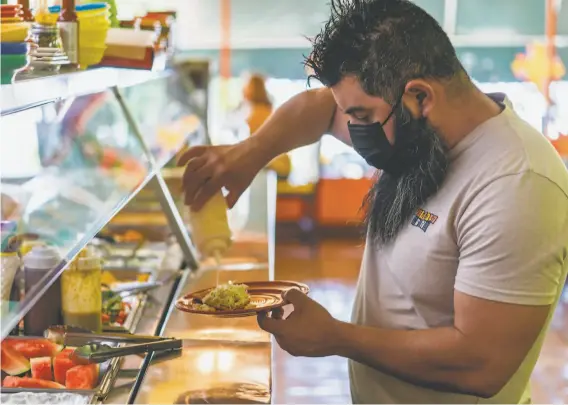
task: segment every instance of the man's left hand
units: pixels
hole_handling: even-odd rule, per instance
[[[285,300],[293,305],[294,311],[285,319],[278,319],[274,316],[269,318],[265,312],[258,315],[258,324],[262,329],[274,335],[280,347],[293,356],[322,357],[336,354],[337,348],[337,332],[340,322],[333,318],[325,308],[297,289],[291,289],[282,296]]]

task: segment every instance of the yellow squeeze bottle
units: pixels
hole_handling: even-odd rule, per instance
[[[189,209],[188,217],[194,243],[203,258],[214,258],[219,266],[220,260],[232,244],[232,233],[228,223],[227,210],[228,210],[225,199],[221,191],[216,194],[197,212]]]

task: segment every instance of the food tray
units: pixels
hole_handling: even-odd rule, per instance
[[[64,393],[68,393],[87,396],[90,398],[89,403],[103,399],[110,393],[117,375],[120,369],[121,358],[114,358],[100,365],[100,379],[97,387],[91,390],[54,389],[11,388],[0,387],[0,393],[5,394],[13,394],[22,392],[33,393],[49,393],[53,394]],[[131,304],[131,309],[121,330],[133,333],[142,316],[143,309],[147,301],[147,293],[140,293],[123,299]],[[20,339],[37,339],[37,337],[9,337]],[[118,328],[111,328],[115,333]]]
[[[105,396],[113,385],[109,384],[109,380],[113,380],[118,368],[119,357],[107,362],[100,364],[99,382],[95,388],[91,390],[44,388],[7,388],[2,386],[0,389],[1,394],[12,393],[26,392],[35,393],[71,393],[89,396]],[[42,339],[42,337],[8,337],[7,339],[27,340]],[[5,377],[3,372],[2,382]]]

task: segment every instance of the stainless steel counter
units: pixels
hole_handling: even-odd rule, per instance
[[[173,309],[161,334],[184,339],[184,348],[177,357],[155,358],[145,372],[134,402],[144,404],[210,403],[271,403],[271,367],[272,347],[270,335],[259,329],[255,317],[226,318],[189,314]],[[236,236],[234,246],[224,260],[221,271],[205,262],[200,270],[188,277],[178,296],[231,280],[241,282],[273,279],[273,264],[275,181],[271,173],[263,172],[257,177],[250,190],[248,218],[241,232]],[[125,360],[122,373],[106,403],[125,403],[133,385],[134,370],[141,366],[142,360],[137,356]],[[150,304],[148,315],[145,313],[137,333],[153,333],[158,326]],[[165,287],[156,293],[152,301],[159,302],[168,294]]]

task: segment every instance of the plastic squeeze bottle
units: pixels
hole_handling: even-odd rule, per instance
[[[24,316],[24,331],[26,336],[43,336],[44,330],[51,326],[61,324],[61,287],[60,280],[58,277],[39,300],[28,313]],[[24,268],[24,280],[26,294],[30,292],[45,276],[49,271],[62,264],[58,251],[52,247],[44,246],[34,246],[29,253],[25,255],[23,260]]]
[[[193,239],[201,255],[205,258],[214,258],[219,265],[221,258],[231,246],[232,240],[232,233],[228,223],[227,214],[227,207],[225,199],[221,191],[216,194],[197,212],[189,209],[188,217]]]
[[[61,290],[63,317],[65,324],[81,327],[96,333],[102,332],[102,290],[101,286],[102,264],[101,258],[96,254],[92,248],[88,247],[81,251],[75,259],[64,272],[61,277]]]

